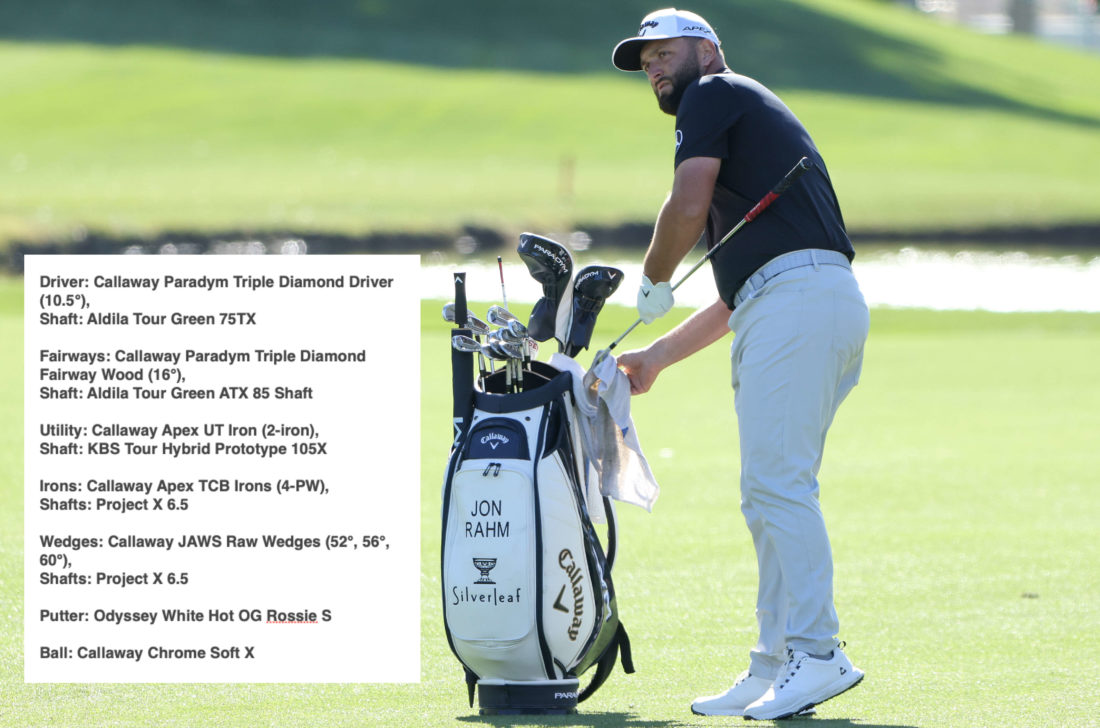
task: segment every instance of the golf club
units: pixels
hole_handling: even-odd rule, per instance
[[[493,305],[488,310],[487,314],[489,323],[495,326],[508,326],[510,322],[519,320],[513,314],[504,307],[497,305]]]
[[[467,319],[465,327],[471,329],[477,335],[488,335],[491,329],[486,323],[468,311],[467,314]],[[447,302],[442,309],[444,320],[455,324],[454,314],[456,305],[452,302]]]
[[[463,334],[456,334],[452,336],[452,346],[455,350],[467,353],[480,353],[482,349],[482,345],[474,340],[471,336]]]
[[[753,220],[758,216],[808,170],[812,167],[812,163],[807,157],[803,157],[783,178],[775,187],[753,206],[751,210],[682,277],[670,289],[674,291],[705,263],[713,257],[723,245],[745,225]],[[605,357],[628,335],[640,324],[644,321],[640,317],[605,349],[599,351],[593,361],[593,367]]]
[[[533,353],[537,353],[538,346],[536,342],[531,339],[528,329],[508,310],[499,306],[494,306],[489,309],[488,314],[491,323],[511,332],[514,342],[522,346],[523,352],[522,360],[525,365],[530,362]]]

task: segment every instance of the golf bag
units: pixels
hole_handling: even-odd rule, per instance
[[[535,360],[529,365],[538,382],[523,392],[495,394],[468,386],[470,366],[454,366],[457,434],[443,486],[441,560],[444,621],[449,645],[465,669],[471,707],[476,685],[481,713],[570,713],[608,678],[620,653],[625,672],[633,672],[627,635],[619,620],[611,570],[615,553],[616,525],[610,500],[601,500],[607,518],[608,550],[605,554],[588,512],[586,493],[588,470],[572,400],[572,375]],[[581,690],[579,677],[591,668],[596,668],[588,685]]]

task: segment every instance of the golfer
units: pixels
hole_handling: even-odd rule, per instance
[[[796,714],[854,687],[864,676],[843,653],[833,595],[832,555],[819,500],[818,477],[827,431],[839,405],[858,380],[869,323],[868,309],[849,265],[854,254],[824,162],[805,128],[788,108],[762,84],[728,69],[715,30],[697,14],[669,8],[646,15],[637,34],[614,47],[613,62],[620,70],[645,72],[662,111],[675,117],[675,170],[670,194],[660,210],[645,260],[637,304],[640,317],[648,324],[669,311],[674,301],[669,281],[676,267],[703,234],[712,247],[804,156],[814,165],[783,195],[727,243],[711,259],[719,298],[646,348],[620,356],[634,394],[648,392],[661,370],[735,331],[731,352],[734,402],[739,424],[741,507],[756,549],[759,577],[756,611],[760,639],[749,653],[748,667],[724,693],[694,700],[692,711],[704,715],[742,715],[755,719],[776,719]]]

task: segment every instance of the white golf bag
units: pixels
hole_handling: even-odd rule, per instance
[[[619,620],[611,572],[615,549],[616,525],[611,501],[601,500],[607,518],[608,550],[606,554],[589,517],[586,494],[588,469],[572,400],[572,375],[536,361],[529,364],[529,376],[539,379],[524,392],[493,394],[492,377],[483,389],[464,393],[456,382],[456,442],[448,464],[442,502],[442,585],[445,626],[450,647],[465,668],[471,707],[476,684],[481,713],[569,713],[607,679],[620,652],[625,672],[633,672],[627,635]],[[587,686],[580,689],[580,675],[595,666],[596,670]],[[455,367],[455,377],[468,377],[465,366]],[[466,412],[460,412],[460,400],[469,403]]]

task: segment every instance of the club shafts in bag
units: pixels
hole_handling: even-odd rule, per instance
[[[799,161],[770,192],[754,205],[752,209],[679,280],[670,288],[673,292],[679,287],[706,262],[712,258],[724,244],[738,232],[742,227],[756,218],[806,172],[812,167],[812,162],[806,157],[802,157]],[[638,318],[632,325],[610,344],[608,348],[598,353],[593,364],[598,362],[612,350],[644,320]]]

